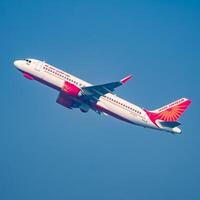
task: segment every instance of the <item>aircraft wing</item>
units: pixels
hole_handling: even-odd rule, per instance
[[[99,97],[104,95],[108,93],[112,93],[115,89],[116,88],[124,84],[133,77],[130,75],[126,77],[119,81],[109,83],[98,85],[91,86],[85,87],[83,87],[81,88],[83,93],[87,96],[92,98],[93,97],[99,98]]]

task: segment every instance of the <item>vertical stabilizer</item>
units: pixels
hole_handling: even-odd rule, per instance
[[[162,122],[176,122],[188,107],[191,103],[191,100],[184,98],[182,98],[180,99],[162,107],[152,111],[145,110],[150,120],[158,127],[160,127],[160,123],[158,123],[155,121]],[[171,124],[172,126],[172,123]]]

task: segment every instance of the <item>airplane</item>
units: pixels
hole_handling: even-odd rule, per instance
[[[117,87],[121,86],[127,83],[133,76],[130,75],[118,81],[97,85],[93,85],[74,76],[49,64],[44,61],[39,60],[35,59],[25,59],[23,60],[15,60],[14,64],[18,70],[22,73],[24,77],[30,80],[35,80],[52,88],[57,90],[59,93],[56,102],[61,105],[69,109],[78,108],[85,113],[92,110],[99,114],[109,115],[126,122],[143,127],[145,127],[169,132],[175,134],[181,134],[181,129],[177,127],[182,124],[177,121],[190,104],[192,101],[186,98],[182,98],[162,107],[152,111],[144,109],[129,102],[119,97],[113,93]]]

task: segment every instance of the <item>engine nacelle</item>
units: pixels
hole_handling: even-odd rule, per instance
[[[66,81],[64,84],[63,88],[62,89],[64,92],[72,96],[76,96],[74,97],[78,96],[81,96],[82,94],[81,89],[73,84],[69,82]]]
[[[61,105],[68,108],[72,108],[74,104],[74,101],[72,99],[66,98],[66,96],[64,94],[60,93],[58,97],[56,102]]]

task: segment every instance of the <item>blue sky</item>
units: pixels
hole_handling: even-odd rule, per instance
[[[1,66],[0,81],[1,96],[0,169],[0,200],[71,199],[122,200],[142,199],[200,199],[200,163],[199,154],[200,150],[199,115],[199,105],[200,97],[199,92],[200,54],[200,4],[196,1],[73,1],[21,1],[1,0],[0,5],[1,43],[0,47],[1,57],[0,62]],[[154,109],[182,97],[192,98],[193,103],[180,120],[182,124],[183,134],[178,136],[134,126],[106,116],[99,116],[93,112],[83,114],[79,110],[71,111],[55,103],[58,93],[51,89],[38,83],[24,79],[13,65],[13,60],[28,57],[41,59],[81,78],[95,84],[118,80],[129,74],[133,74],[133,80],[117,90],[117,94],[138,105],[150,109]]]

